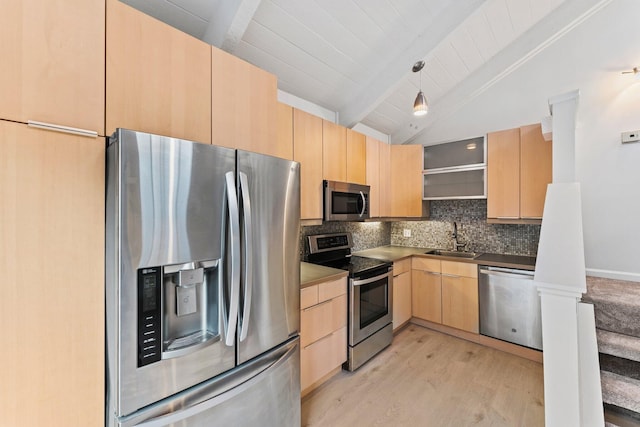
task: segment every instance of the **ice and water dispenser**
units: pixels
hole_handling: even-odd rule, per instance
[[[218,306],[220,289],[219,285],[218,260],[200,261],[181,264],[142,268],[138,270],[138,368],[160,360],[184,355],[217,341],[220,337],[220,323]]]

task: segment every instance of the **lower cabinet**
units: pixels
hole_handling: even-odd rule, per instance
[[[442,273],[442,324],[474,333],[479,333],[479,312],[478,299],[477,268],[477,264],[446,261],[441,261]]]
[[[475,333],[479,333],[479,320],[477,274],[477,264],[442,260],[428,258],[414,257],[412,261],[412,308],[414,317],[436,323]]]
[[[347,277],[304,288],[301,291],[301,326],[300,330],[301,352],[301,389],[303,395],[310,391],[329,375],[333,371],[339,368],[347,359]]]
[[[411,258],[407,258],[402,260],[394,262],[393,269],[393,291],[392,296],[393,322],[393,329],[394,331],[409,321],[412,315],[412,299],[411,276]]]

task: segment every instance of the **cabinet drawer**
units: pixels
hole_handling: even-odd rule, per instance
[[[334,298],[340,295],[346,294],[347,290],[347,278],[345,277],[333,281],[321,283],[318,286],[318,303]]]
[[[441,261],[437,259],[418,257],[412,257],[412,269],[417,270],[429,271],[434,272],[441,272]]]
[[[449,261],[442,261],[441,268],[442,274],[446,274],[473,278],[477,278],[477,265],[474,263],[465,263]]]
[[[300,302],[301,310],[311,306],[318,304],[318,285],[314,285],[301,289],[300,294]]]
[[[347,357],[347,328],[345,326],[334,332],[324,337],[316,342],[301,349],[301,390],[304,390],[316,382],[346,361]]]
[[[335,331],[340,328],[346,326],[347,316],[347,296],[346,293],[335,298],[305,309],[301,313],[301,346],[304,347]]]
[[[393,275],[396,276],[409,271],[411,270],[411,258],[408,258],[394,262],[393,267]]]

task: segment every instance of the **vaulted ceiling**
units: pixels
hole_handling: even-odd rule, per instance
[[[350,127],[360,123],[390,136],[391,143],[420,142],[433,124],[450,116],[541,52],[612,0],[255,0],[122,0],[127,3],[171,25],[277,75],[280,90],[336,112],[340,124]],[[420,86],[429,100],[430,110],[427,116],[418,118],[412,115],[413,102]],[[427,62],[421,74],[412,72],[411,67],[418,59]]]

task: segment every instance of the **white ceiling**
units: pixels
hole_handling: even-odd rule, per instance
[[[341,124],[350,127],[360,123],[390,136],[391,143],[434,143],[427,136],[429,129],[451,116],[551,45],[613,0],[254,0],[122,0],[149,14],[277,75],[279,89],[337,113]],[[420,84],[429,101],[430,113],[420,118],[412,116],[412,106]],[[421,77],[410,69],[417,60],[425,60],[426,64]]]

